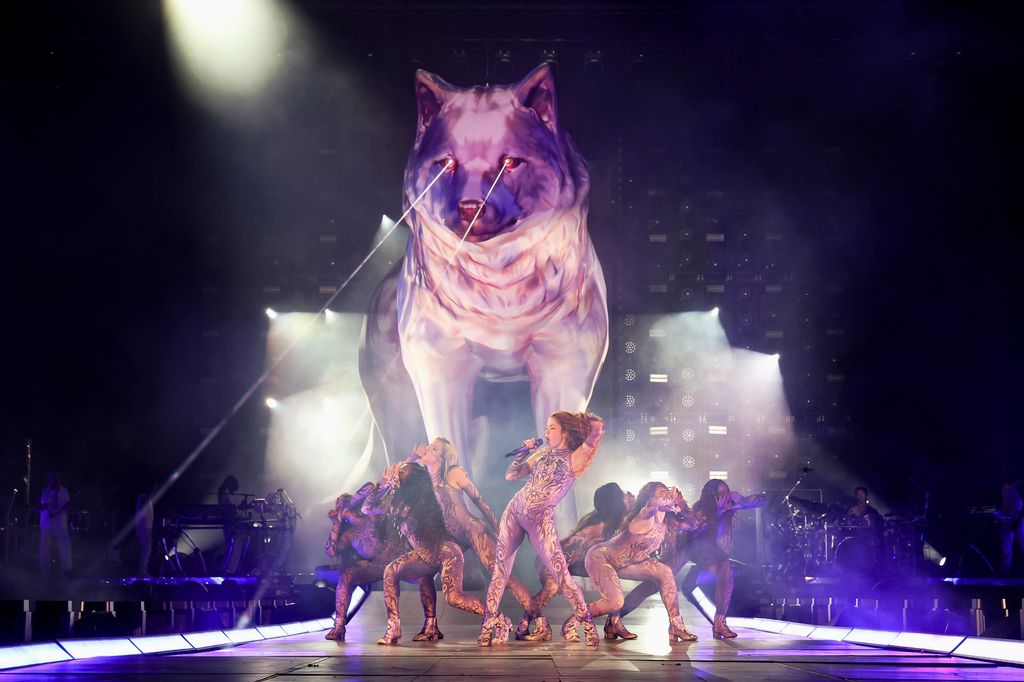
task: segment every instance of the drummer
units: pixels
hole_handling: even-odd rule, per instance
[[[851,517],[856,517],[863,525],[880,530],[883,528],[883,523],[884,519],[877,509],[869,504],[868,495],[868,489],[863,486],[858,486],[854,491],[854,495],[856,499],[856,503],[850,508],[848,512]]]

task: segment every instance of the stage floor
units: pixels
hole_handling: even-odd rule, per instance
[[[445,680],[449,679],[574,681],[619,679],[794,682],[808,680],[1024,680],[1024,669],[933,654],[892,651],[835,642],[817,641],[734,627],[740,637],[730,641],[715,641],[708,622],[688,603],[682,603],[684,619],[700,641],[670,645],[667,640],[667,617],[657,598],[649,599],[626,623],[640,637],[633,641],[602,642],[596,650],[562,641],[556,628],[569,614],[568,605],[558,596],[547,611],[556,625],[555,639],[546,643],[514,642],[484,650],[475,645],[480,619],[439,603],[440,624],[446,639],[434,643],[410,641],[422,623],[417,594],[405,590],[402,601],[403,637],[399,646],[385,647],[374,644],[384,629],[385,616],[381,593],[374,593],[348,627],[348,641],[341,643],[323,640],[324,633],[303,634],[229,648],[189,654],[96,659],[41,665],[0,674],[0,681],[37,682],[48,679],[78,681],[147,679],[152,682],[197,681],[201,680],[307,682],[322,680]],[[503,605],[508,615],[519,614],[511,600]]]

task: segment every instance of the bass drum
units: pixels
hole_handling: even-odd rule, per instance
[[[852,536],[844,539],[836,546],[835,555],[835,571],[845,576],[869,578],[874,575],[877,563],[877,552],[876,545],[867,538],[858,536]]]

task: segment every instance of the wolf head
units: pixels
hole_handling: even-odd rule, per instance
[[[585,165],[571,141],[559,126],[554,82],[549,66],[543,63],[517,84],[462,89],[451,85],[435,75],[421,70],[416,73],[416,98],[418,113],[416,140],[407,165],[405,183],[405,205],[406,209],[443,168],[448,168],[418,204],[414,221],[426,223],[429,228],[462,236],[471,223],[472,229],[466,236],[467,242],[484,242],[540,224],[551,214],[584,203],[589,183]]]

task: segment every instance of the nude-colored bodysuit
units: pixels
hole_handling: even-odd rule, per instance
[[[435,481],[435,494],[441,507],[446,527],[453,538],[464,549],[472,547],[487,570],[493,573],[496,553],[496,542],[484,522],[471,514],[465,502],[463,490],[440,479]],[[508,586],[528,614],[533,618],[535,611],[533,596],[523,584],[511,576],[508,581]]]
[[[679,617],[678,597],[674,574],[669,566],[651,557],[661,546],[665,538],[666,524],[655,519],[652,526],[647,532],[639,535],[626,529],[604,542],[597,544],[588,551],[585,560],[587,572],[602,594],[602,598],[588,605],[591,614],[595,616],[618,611],[622,606],[624,601],[620,578],[643,581],[650,580],[657,581],[671,622],[675,622]]]
[[[590,548],[604,540],[604,523],[596,524],[584,527],[574,534],[562,539],[560,545],[565,556],[570,575],[583,577],[587,577],[584,561],[585,555]],[[538,557],[535,563],[537,574],[541,584],[541,588],[534,596],[536,614],[540,615],[543,609],[559,590],[559,585],[547,571],[542,560]],[[512,584],[510,579],[510,589]]]
[[[496,549],[496,555],[492,577],[487,593],[484,627],[488,627],[499,612],[500,601],[509,579],[509,573],[517,552],[525,536],[529,536],[530,541],[543,563],[573,607],[576,615],[583,622],[591,622],[591,616],[580,588],[570,576],[565,556],[562,552],[554,522],[554,509],[572,487],[576,479],[571,467],[570,457],[573,451],[566,449],[544,451],[534,462],[527,482],[513,497],[501,517]],[[519,478],[529,453],[524,452],[514,459],[505,478],[512,480]]]
[[[344,625],[350,604],[352,591],[356,585],[365,585],[382,580],[385,576],[385,568],[395,559],[408,551],[409,546],[389,522],[385,524],[385,535],[382,539],[376,532],[374,518],[364,516],[361,523],[352,528],[351,546],[358,556],[355,561],[349,563],[339,575],[336,591],[336,625]],[[425,618],[436,618],[436,590],[431,573],[430,577],[421,577],[417,580]]]
[[[388,616],[386,637],[397,637],[400,633],[399,596],[399,581],[404,580],[429,578],[432,586],[434,575],[440,571],[442,591],[449,605],[481,616],[484,612],[483,605],[480,600],[463,592],[464,556],[458,544],[451,540],[442,541],[436,551],[432,552],[416,535],[414,524],[405,519],[400,522],[399,530],[413,548],[388,564],[384,571],[384,595]]]

